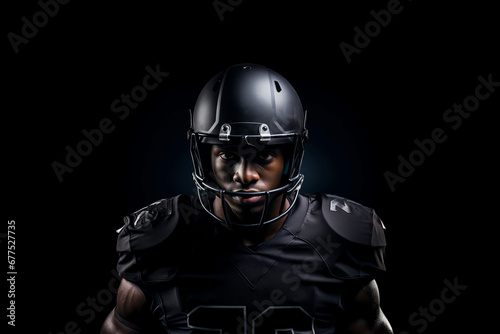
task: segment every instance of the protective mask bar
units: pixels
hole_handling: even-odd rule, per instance
[[[303,148],[302,141],[299,135],[295,134],[287,134],[275,135],[280,138],[289,137],[293,137],[293,142],[292,157],[289,159],[285,179],[289,182],[284,186],[267,191],[255,192],[233,192],[220,189],[207,183],[206,174],[201,156],[200,148],[202,140],[211,138],[215,139],[213,136],[201,134],[189,133],[191,145],[190,145],[192,161],[194,165],[194,169],[193,178],[201,204],[205,211],[218,221],[228,226],[261,226],[275,221],[285,216],[293,207],[298,197],[298,194],[303,181],[304,176],[298,173],[300,167],[303,154]],[[242,197],[265,196],[266,198],[263,211],[259,222],[252,224],[240,224],[230,221],[226,206],[226,196],[238,196]],[[280,204],[278,216],[266,221],[265,218],[268,212],[272,195],[286,194],[290,194],[295,192],[294,196],[290,205],[284,212],[283,210],[286,199],[286,195],[283,198]],[[222,199],[223,207],[223,219],[215,215],[213,205],[211,202],[216,196]],[[241,134],[240,136],[227,134],[230,139],[242,138]],[[256,137],[251,135],[245,135],[243,139],[248,139],[248,137]],[[258,141],[260,136],[255,138]]]
[[[303,174],[296,177],[293,185],[287,185],[270,191],[262,192],[254,192],[248,193],[234,192],[216,189],[207,185],[203,186],[197,179],[193,173],[193,178],[197,187],[197,194],[200,199],[202,207],[215,219],[221,223],[230,227],[232,226],[251,227],[256,227],[271,223],[283,217],[290,212],[290,211],[294,206],[298,198],[299,192],[304,178]],[[260,196],[266,196],[266,202],[260,221],[254,224],[239,224],[230,221],[226,206],[225,199],[226,195],[233,196],[241,196],[245,197]],[[270,196],[276,193],[282,193],[284,194],[295,193],[289,207],[283,212],[276,217],[266,221],[264,219],[268,209],[270,202]],[[223,211],[224,219],[216,216],[211,207],[210,203],[205,203],[205,201],[201,200],[205,194],[209,192],[221,198]]]

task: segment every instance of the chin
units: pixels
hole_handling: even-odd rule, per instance
[[[243,207],[242,206],[230,205],[230,208],[233,213],[234,214],[239,218],[246,220],[251,219],[249,220],[257,219],[255,220],[260,220],[264,207],[263,203],[262,205],[258,205]]]

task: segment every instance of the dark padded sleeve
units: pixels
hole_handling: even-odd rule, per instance
[[[358,244],[370,246],[386,246],[386,242],[384,232],[385,227],[382,222],[373,209],[362,205],[356,202],[338,196],[328,195],[322,195],[322,213],[328,223],[333,230],[345,239]]]
[[[323,257],[325,262],[333,276],[342,280],[368,280],[375,277],[379,273],[385,270],[385,249],[386,243],[383,224],[373,209],[341,197],[321,194],[316,194],[312,196],[311,212],[301,234],[309,240]]]
[[[179,196],[156,202],[124,218],[125,224],[119,232],[117,240],[117,250],[119,257],[117,268],[119,274],[124,278],[135,283],[144,283],[169,280],[174,276],[177,270],[172,254],[165,253],[166,241],[173,234],[179,223],[179,210],[176,209],[178,205]],[[162,251],[164,261],[158,261],[158,255]]]
[[[385,251],[386,241],[382,222],[373,209],[341,197],[333,196],[322,196],[322,212],[326,221],[334,233],[339,235],[343,240],[338,250],[338,254],[329,261],[329,265],[333,274],[338,277],[357,279],[372,279],[380,272],[386,270],[385,263]]]

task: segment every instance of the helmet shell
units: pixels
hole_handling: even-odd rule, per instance
[[[230,67],[214,76],[203,88],[196,102],[192,117],[192,132],[202,134],[204,138],[203,142],[214,144],[220,141],[224,141],[224,134],[229,135],[226,140],[247,135],[254,136],[268,135],[262,142],[270,145],[291,142],[290,136],[281,136],[295,134],[301,136],[306,136],[305,124],[305,114],[299,97],[292,85],[282,76],[274,71],[263,66],[254,64],[239,64]],[[261,130],[263,123],[265,131]]]

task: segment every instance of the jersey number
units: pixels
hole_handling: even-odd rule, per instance
[[[302,307],[296,306],[275,306],[269,307],[261,313],[253,312],[247,315],[245,306],[199,306],[189,313],[187,321],[190,328],[208,331],[223,334],[291,334],[296,332],[305,333],[314,333],[313,326],[313,319]],[[250,331],[246,330],[250,327]]]

